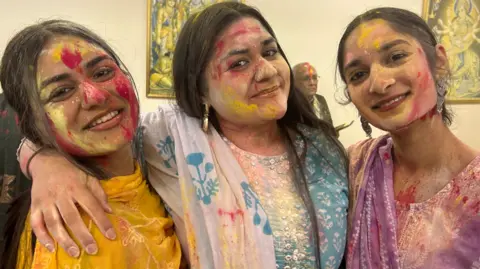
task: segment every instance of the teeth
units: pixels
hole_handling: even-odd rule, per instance
[[[102,117],[91,124],[90,123],[90,127],[93,127],[97,125],[105,122],[110,120],[115,117],[115,116],[119,114],[119,111],[113,111]]]
[[[382,105],[382,107],[391,105],[392,104],[399,101],[404,98],[404,96],[400,96]]]

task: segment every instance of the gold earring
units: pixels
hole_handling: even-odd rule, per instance
[[[208,130],[209,124],[208,120],[209,116],[209,105],[206,103],[204,103],[204,111],[202,125],[202,130],[206,133]]]

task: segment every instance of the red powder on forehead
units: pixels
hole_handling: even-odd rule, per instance
[[[314,70],[312,66],[308,63],[305,63],[304,66],[307,70],[309,78],[312,79],[312,78],[314,74]]]
[[[73,69],[77,67],[81,62],[82,61],[82,57],[80,53],[77,48],[73,53],[69,48],[65,47],[62,49],[61,58],[62,62],[68,67],[71,69]]]
[[[233,33],[229,36],[232,37],[232,38],[236,36],[245,34],[250,33],[256,33],[260,32],[260,28],[259,26],[255,26],[247,27],[246,26],[242,24],[235,27],[232,31]]]
[[[418,72],[417,77],[418,79],[421,75],[421,72]]]

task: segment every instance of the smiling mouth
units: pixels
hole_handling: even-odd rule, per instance
[[[109,112],[109,113],[94,121],[88,124],[85,128],[86,129],[94,128],[94,127],[107,122],[113,119],[123,111],[123,109],[120,109],[115,111]]]
[[[274,86],[274,87],[269,88],[261,91],[252,96],[251,98],[260,97],[270,94],[278,90],[279,87],[278,86]]]
[[[380,103],[375,104],[372,108],[374,110],[386,111],[394,108],[403,102],[410,93],[411,92],[407,92],[407,93],[394,97],[394,98],[379,102]]]

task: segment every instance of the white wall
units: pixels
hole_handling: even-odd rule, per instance
[[[321,77],[319,92],[325,96],[330,106],[335,123],[339,124],[357,118],[357,113],[352,105],[344,107],[337,104],[334,95],[341,95],[342,87],[341,83],[336,87],[334,81],[336,47],[344,29],[351,19],[370,8],[381,6],[391,6],[409,9],[420,14],[422,7],[422,0],[340,0],[330,1],[308,0],[246,0],[251,4],[258,7],[272,25],[292,65],[305,61],[311,62],[317,69]],[[146,98],[146,30],[147,24],[146,11],[147,7],[146,0],[92,0],[70,1],[52,0],[26,0],[18,1],[0,0],[0,56],[8,41],[15,32],[32,23],[44,18],[65,18],[84,24],[102,36],[113,46],[130,70],[136,82],[140,95],[141,111],[152,111],[163,100]],[[474,116],[480,115],[480,104],[475,105],[454,105],[453,109],[456,115],[452,129],[461,139],[473,147],[480,149],[479,126],[480,121]],[[358,119],[352,127],[342,132],[341,140],[346,146],[365,138]],[[374,135],[381,134],[376,129]]]

